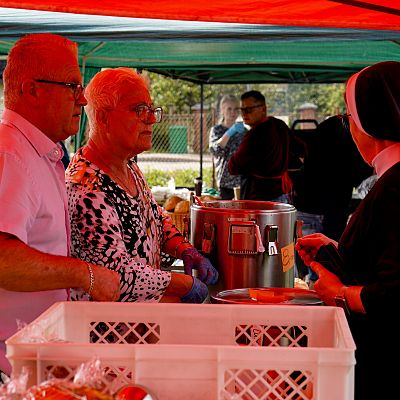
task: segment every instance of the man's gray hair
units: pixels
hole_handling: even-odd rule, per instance
[[[56,80],[60,78],[54,75],[55,71],[50,71],[46,62],[51,60],[55,52],[65,51],[70,52],[77,57],[78,51],[77,44],[61,36],[49,33],[41,33],[27,35],[18,40],[11,49],[8,56],[6,67],[3,74],[4,90],[4,100],[6,108],[11,108],[20,99],[22,83],[27,79],[41,79]]]

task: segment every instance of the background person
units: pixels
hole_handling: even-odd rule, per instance
[[[264,95],[257,91],[248,91],[241,96],[241,111],[244,123],[252,128],[245,135],[237,151],[233,154],[228,163],[228,170],[233,175],[242,175],[241,182],[241,198],[247,200],[254,200],[273,201],[289,203],[288,193],[291,189],[291,181],[288,174],[289,146],[289,128],[283,121],[267,115],[267,108]]]
[[[298,212],[298,219],[304,220],[303,231],[305,235],[311,233],[320,232],[338,241],[345,228],[350,212],[350,206],[353,190],[367,177],[371,175],[372,169],[363,159],[358,151],[349,131],[344,129],[341,119],[337,116],[332,116],[319,124],[309,141],[301,173],[294,186],[293,204]]]
[[[240,187],[240,176],[236,175],[231,175],[228,170],[228,161],[238,148],[246,131],[242,122],[236,122],[239,114],[239,101],[235,96],[227,94],[222,97],[220,103],[220,108],[221,118],[219,123],[210,129],[209,147],[215,163],[218,187],[220,194],[221,200],[231,200],[235,197],[233,187]]]
[[[75,154],[67,170],[67,183],[72,233],[72,254],[76,257],[103,265],[118,272],[121,278],[121,301],[144,301],[153,302],[169,300],[202,303],[208,295],[207,284],[215,284],[218,274],[208,259],[204,258],[181,234],[173,224],[167,212],[157,204],[143,175],[133,158],[138,154],[151,148],[152,142],[152,125],[161,120],[162,108],[154,108],[146,82],[131,68],[116,68],[99,72],[90,82],[85,93],[88,103],[86,108],[90,129],[88,143]],[[183,259],[186,275],[160,270],[162,252]],[[87,296],[84,292],[75,291],[71,298],[81,300]],[[198,279],[191,276],[192,268],[198,270]]]
[[[319,277],[314,287],[320,296],[327,305],[346,302],[350,310],[348,320],[356,346],[355,387],[355,398],[359,400],[395,398],[397,393],[396,384],[398,377],[398,369],[388,364],[388,359],[397,360],[400,354],[400,345],[393,330],[400,304],[400,166],[400,63],[391,61],[376,64],[366,68],[350,77],[346,85],[345,98],[352,137],[361,155],[367,163],[375,168],[378,179],[354,212],[338,244],[322,234],[314,234],[297,240],[296,248],[305,263],[311,266]],[[335,275],[313,260],[320,247],[329,243],[336,244],[343,261],[343,269],[347,276],[342,281]]]
[[[70,161],[70,157],[68,151],[64,142],[65,141],[62,141],[58,142],[61,147],[63,151],[63,156],[61,160],[63,164],[65,169],[68,167]]]
[[[303,221],[302,230],[303,236],[318,232],[338,241],[345,228],[351,211],[350,207],[353,190],[361,181],[372,173],[372,169],[363,159],[358,151],[349,131],[344,128],[341,119],[337,116],[333,116],[320,123],[310,137],[308,144],[303,166],[300,173],[295,181],[293,193],[293,204],[297,210],[297,219]],[[304,280],[308,282],[317,279],[317,275],[303,265],[302,261],[296,256],[296,265],[300,276],[307,275]]]
[[[76,287],[85,290],[96,300],[112,301],[119,297],[119,275],[104,268],[68,257],[70,235],[67,207],[67,197],[64,179],[64,169],[61,160],[63,153],[57,142],[77,133],[82,108],[86,103],[82,88],[82,82],[77,57],[77,47],[75,43],[56,35],[47,34],[27,35],[16,42],[10,51],[3,76],[5,108],[0,127],[0,369],[9,374],[11,368],[5,357],[5,340],[17,331],[17,320],[30,323],[55,302],[68,300],[67,288]]]

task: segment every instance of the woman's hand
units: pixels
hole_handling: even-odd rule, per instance
[[[163,297],[160,302],[173,302],[196,303],[203,303],[208,296],[208,289],[206,285],[198,279],[194,277],[185,274],[172,272],[171,275],[171,281],[165,292]]]
[[[313,261],[310,266],[314,272],[318,275],[318,279],[314,285],[315,290],[326,305],[335,306],[335,296],[342,294],[343,295],[344,291],[347,287],[340,281],[338,277],[323,267],[320,263]]]
[[[322,245],[326,245],[329,243],[333,243],[336,247],[338,246],[337,242],[331,239],[320,233],[314,233],[297,239],[296,243],[295,248],[305,265],[310,266],[310,263],[314,261],[316,255],[319,249]]]
[[[207,285],[214,284],[218,281],[218,273],[216,269],[211,264],[210,260],[201,255],[193,246],[184,250],[181,257],[183,261],[184,265],[184,270],[187,275],[192,275],[192,270],[194,269],[198,270],[198,278]]]
[[[227,136],[232,137],[239,133],[242,133],[246,131],[246,129],[244,126],[243,122],[237,122],[228,129],[225,133]]]
[[[92,265],[93,273],[94,273],[93,290],[91,296],[94,301],[118,301],[120,297],[120,277],[118,273],[107,268],[103,266]]]

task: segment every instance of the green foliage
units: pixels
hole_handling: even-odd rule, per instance
[[[157,186],[167,186],[169,180],[172,176],[174,178],[176,186],[187,187],[194,187],[194,179],[199,176],[199,171],[191,169],[179,169],[172,171],[167,171],[163,170],[146,168],[143,172],[148,183],[150,187]],[[203,168],[203,177],[204,187],[211,187],[212,183],[212,168]]]
[[[149,73],[151,84],[151,94],[155,105],[163,107],[164,112],[185,113],[190,113],[191,107],[200,102],[200,86],[192,83],[165,77],[161,75],[153,73]],[[204,92],[205,104],[209,104],[212,96],[212,90],[211,86],[204,86]]]
[[[170,172],[162,170],[155,169],[149,168],[145,168],[143,172],[147,182],[150,187],[157,186],[167,186],[168,181],[170,178]]]
[[[318,113],[325,117],[340,113],[345,109],[344,96],[343,98],[344,88],[344,84],[293,84],[288,85],[287,98],[287,105],[291,121],[296,117],[298,107],[307,102],[311,102],[318,106]]]
[[[344,84],[254,84],[210,85],[206,84],[204,87],[204,105],[217,108],[219,101],[223,94],[231,93],[240,97],[241,94],[249,90],[259,90],[266,98],[269,113],[273,115],[288,115],[290,122],[299,117],[298,107],[307,102],[311,102],[318,106],[318,113],[322,118],[328,116],[336,114],[344,110],[344,102],[343,98]],[[151,84],[151,92],[154,103],[158,106],[162,106],[165,112],[174,113],[190,113],[191,107],[201,102],[199,85],[181,80],[169,78],[153,73],[149,73]]]

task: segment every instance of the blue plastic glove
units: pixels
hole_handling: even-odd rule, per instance
[[[243,122],[237,122],[228,129],[228,130],[224,133],[230,137],[232,137],[237,134],[240,133],[242,133],[246,131],[246,129],[244,126]]]
[[[204,302],[208,295],[208,289],[206,285],[198,279],[194,277],[193,278],[193,284],[191,289],[185,296],[181,297],[181,302],[184,303],[195,303],[200,304]]]
[[[194,269],[198,270],[198,278],[207,285],[214,284],[218,281],[218,273],[216,269],[212,265],[210,261],[199,253],[193,246],[184,250],[181,257],[183,261],[184,265],[184,270],[187,275],[192,275],[192,270]]]

